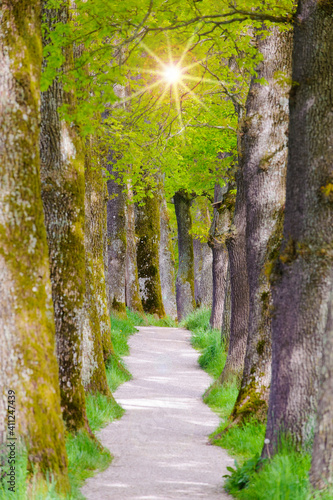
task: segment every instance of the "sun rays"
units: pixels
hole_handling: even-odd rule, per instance
[[[201,108],[208,110],[206,105],[194,90],[203,83],[220,87],[218,80],[206,78],[203,75],[193,74],[193,71],[208,61],[196,60],[193,63],[193,56],[190,49],[193,44],[195,33],[189,38],[185,47],[180,56],[175,57],[170,42],[169,38],[166,33],[166,45],[167,53],[165,59],[161,57],[141,40],[140,45],[144,52],[153,59],[157,63],[157,67],[153,69],[136,66],[137,67],[125,66],[128,71],[137,73],[139,76],[146,75],[150,81],[144,86],[135,92],[125,98],[118,101],[118,105],[124,103],[141,96],[147,92],[151,92],[158,87],[163,87],[158,101],[162,101],[169,94],[168,106],[173,106],[176,112],[180,130],[178,131],[184,131],[183,111],[182,106],[184,100],[191,99]],[[186,59],[190,54],[192,61],[186,64]],[[189,85],[193,86],[190,89]]]

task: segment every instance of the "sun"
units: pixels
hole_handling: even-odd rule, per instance
[[[174,84],[178,82],[180,80],[181,76],[181,72],[177,66],[171,65],[166,67],[163,73],[164,79],[170,84]]]
[[[167,36],[167,43],[169,55],[168,62],[162,59],[141,40],[139,44],[145,52],[149,54],[156,61],[157,65],[156,69],[147,69],[135,66],[136,67],[126,66],[129,70],[137,72],[140,74],[147,73],[153,76],[153,82],[147,85],[128,96],[120,100],[121,104],[139,97],[146,92],[161,86],[163,90],[155,102],[161,101],[167,96],[174,105],[176,109],[180,132],[181,133],[185,130],[185,126],[183,122],[183,118],[181,102],[184,97],[190,97],[195,101],[203,108],[208,109],[206,105],[193,90],[199,84],[203,83],[217,85],[217,81],[200,76],[195,76],[189,73],[191,70],[199,66],[202,62],[207,63],[206,57],[203,61],[197,60],[193,63],[185,65],[183,63],[193,41],[195,33],[189,39],[183,51],[182,55],[175,60],[172,53],[169,39]],[[193,82],[197,85],[191,90],[186,83]]]

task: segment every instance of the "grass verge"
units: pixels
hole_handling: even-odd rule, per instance
[[[225,449],[235,458],[235,468],[228,467],[230,475],[226,477],[225,490],[240,500],[333,500],[333,490],[323,492],[313,491],[309,479],[309,472],[311,461],[310,455],[297,452],[293,446],[286,441],[282,443],[278,453],[270,460],[261,460],[260,456],[264,443],[265,425],[254,420],[250,420],[242,425],[230,427],[224,432],[238,394],[238,388],[234,382],[223,387],[215,382],[223,370],[227,354],[221,342],[221,332],[210,328],[209,322],[210,310],[199,309],[186,318],[181,325],[192,332],[191,340],[193,347],[201,351],[199,362],[200,366],[212,376],[214,381],[208,394],[203,401],[221,417],[220,425],[210,436],[212,443]]]
[[[79,490],[86,479],[107,468],[112,460],[112,456],[108,450],[100,446],[98,442],[91,439],[84,430],[74,435],[68,434],[66,438],[66,446],[68,457],[68,467],[71,493],[65,496],[57,494],[55,482],[51,476],[45,481],[37,474],[27,474],[28,460],[27,453],[23,446],[17,447],[16,476],[16,489],[15,493],[8,491],[5,478],[0,484],[0,500],[78,500],[85,499]],[[127,340],[136,330],[134,324],[138,324],[135,317],[122,317],[113,315],[111,319],[112,327],[112,339],[117,359],[112,358],[107,362],[106,370],[108,383],[112,393],[122,383],[130,379],[130,375],[119,368],[119,363],[123,364],[121,357],[129,352]],[[88,394],[86,395],[87,415],[91,430],[95,432],[114,420],[121,417],[124,411],[116,402],[112,402],[105,396],[101,394]],[[1,457],[5,462],[7,453],[5,450]]]

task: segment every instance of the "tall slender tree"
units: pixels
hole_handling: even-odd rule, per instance
[[[142,202],[136,206],[136,233],[138,238],[137,257],[137,265],[141,299],[144,311],[151,314],[156,314],[160,317],[166,316],[163,304],[159,265],[160,231],[160,222],[159,201],[158,196],[151,196],[147,193]]]
[[[160,237],[159,262],[161,285],[162,297],[164,308],[167,315],[174,319],[177,318],[176,293],[175,284],[175,263],[173,250],[170,231],[170,224],[168,210],[164,193],[161,189],[160,196]]]
[[[179,263],[176,281],[176,290],[177,312],[179,322],[195,309],[194,280],[194,266],[193,241],[191,233],[192,226],[191,209],[192,197],[183,191],[177,191],[173,197],[177,221]]]
[[[228,185],[223,187],[216,183],[214,193],[214,214],[212,224],[210,230],[208,242],[212,250],[213,258],[212,272],[213,276],[213,295],[212,310],[210,318],[210,323],[211,327],[221,330],[222,326],[227,285],[228,257],[228,253],[226,245],[226,236],[229,231],[232,215],[229,210],[230,204],[224,202],[224,196],[228,191]],[[230,205],[234,207],[234,202]]]
[[[0,32],[0,92],[1,96],[0,115],[0,148],[1,152],[0,173],[1,180],[0,187],[0,384],[1,388],[0,407],[0,440],[21,437],[25,440],[30,464],[45,474],[49,471],[54,475],[61,489],[67,489],[67,460],[64,438],[64,425],[61,417],[58,368],[55,353],[55,335],[47,243],[41,194],[39,149],[40,85],[42,54],[41,25],[41,2],[34,0],[26,0],[23,10],[21,2],[4,0],[1,7]],[[19,416],[13,427],[8,427],[8,411],[15,406]]]
[[[125,295],[126,255],[126,196],[124,187],[119,181],[119,176],[113,167],[115,160],[115,152],[109,151],[107,168],[111,176],[107,183],[109,198],[107,205],[107,232],[108,258],[107,291],[109,308],[121,312],[126,312]]]
[[[249,301],[249,291],[246,260],[246,242],[245,238],[246,222],[246,206],[243,165],[240,157],[239,164],[236,175],[237,193],[233,218],[231,227],[226,239],[229,259],[231,290],[231,310],[230,333],[228,352],[225,366],[220,378],[221,384],[235,379],[240,383],[243,371],[248,331]]]
[[[140,294],[137,261],[137,249],[138,239],[135,232],[135,205],[133,201],[133,192],[130,181],[127,181],[127,195],[126,218],[126,239],[127,243],[126,252],[126,278],[125,282],[126,288],[126,305],[132,310],[142,313],[143,309]]]

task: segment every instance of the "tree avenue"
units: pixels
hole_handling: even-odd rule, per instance
[[[206,400],[235,391],[225,423],[217,435],[222,444],[251,426],[262,430],[259,455],[243,465],[252,471],[242,488],[246,491],[287,445],[290,456],[309,457],[305,474],[310,496],[297,498],[329,498],[333,487],[333,107],[333,4],[331,0],[234,1],[94,0],[2,0],[0,24],[0,139],[1,149],[0,224],[0,289],[1,401],[0,406],[1,454],[13,429],[8,426],[8,394],[14,394],[19,414],[15,437],[27,458],[27,492],[36,481],[53,482],[60,499],[70,491],[71,442],[82,439],[102,455],[104,451],[93,432],[101,409],[92,411],[91,400],[121,413],[111,392],[130,375],[119,357],[127,351],[123,344],[129,321],[186,326],[206,309],[211,317],[199,335],[217,335],[217,343],[206,346],[200,362],[203,368],[209,356],[218,358],[214,382],[204,395]]]

